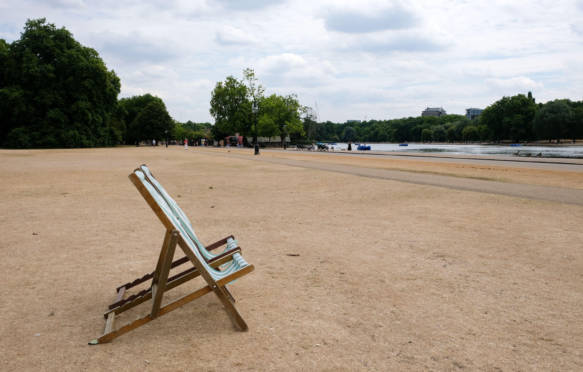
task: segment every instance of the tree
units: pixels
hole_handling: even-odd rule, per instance
[[[456,137],[455,130],[453,126],[451,126],[447,129],[446,133],[448,142],[452,142],[456,141]]]
[[[243,82],[236,79],[232,76],[228,76],[224,82],[218,82],[211,94],[210,109],[210,114],[215,118],[215,126],[214,130],[224,133],[233,134],[237,132],[244,136],[250,135],[252,131],[254,123],[254,117],[252,117],[252,103],[249,98],[251,94]]]
[[[118,112],[116,115],[116,120],[121,121],[126,129],[122,134],[123,139],[128,142],[139,142],[139,137],[134,137],[134,132],[128,129],[141,111],[150,103],[156,101],[163,103],[162,99],[147,93],[143,95],[134,96],[127,98],[123,98],[119,100],[118,108]],[[140,138],[144,140],[144,137]]]
[[[454,123],[453,126],[455,132],[456,138],[459,142],[463,140],[463,130],[467,127],[471,125],[471,121],[468,118],[464,117],[464,118]]]
[[[130,125],[129,130],[133,138],[136,138],[138,141],[148,139],[158,139],[172,138],[174,137],[175,124],[174,122],[168,113],[164,104],[162,101],[154,100],[143,109],[140,112],[133,122]]]
[[[511,97],[504,97],[485,109],[481,115],[480,123],[487,126],[491,131],[494,138],[498,140],[506,139],[519,140],[532,138],[532,121],[537,110],[537,106],[533,99],[528,98],[523,94],[519,94]]]
[[[515,116],[505,118],[503,123],[509,130],[509,138],[514,141],[518,142],[522,139],[530,138],[532,123],[524,120],[522,115],[513,115]]]
[[[481,123],[485,125],[489,128],[493,135],[494,139],[501,140],[505,138],[505,133],[503,123],[504,118],[505,120],[505,107],[508,101],[509,101],[509,97],[504,97],[493,104],[489,106],[482,112],[481,117]]]
[[[421,137],[421,141],[424,142],[430,142],[432,139],[432,135],[433,131],[429,129],[424,129],[422,132]]]
[[[473,141],[477,141],[479,138],[478,129],[474,126],[467,126],[462,132],[462,136],[464,141],[473,142]]]
[[[431,137],[433,141],[438,142],[446,142],[447,140],[447,135],[446,131],[443,126],[437,126],[433,131]]]
[[[563,138],[572,121],[574,120],[574,115],[570,107],[564,102],[559,100],[555,100],[546,103],[536,114],[533,123],[533,130],[540,138],[547,139],[555,139],[559,140]]]
[[[573,109],[572,109],[574,116],[568,129],[568,135],[567,133],[568,138],[572,138],[574,140],[583,138],[583,108],[578,107]]]
[[[277,132],[275,135],[281,135],[281,144],[283,148],[285,137],[289,134],[297,133],[301,135],[305,135],[303,124],[300,118],[301,112],[301,108],[296,95],[280,96],[274,94],[262,100],[261,109],[262,114],[260,121],[266,125],[272,125],[272,122],[277,128]],[[259,128],[261,128],[261,123]]]
[[[259,136],[268,137],[271,141],[271,138],[276,136],[280,134],[280,131],[277,124],[270,115],[263,115],[258,121],[258,132]]]
[[[405,142],[410,140],[411,138],[411,133],[412,129],[409,129],[409,126],[404,123],[399,123],[393,128],[395,128],[392,133],[392,140],[396,142]],[[386,132],[382,131],[384,132],[379,136],[378,140],[382,142],[385,142],[389,139],[380,138]]]
[[[537,106],[533,101],[522,94],[518,94],[518,95],[511,97],[508,101],[505,108],[505,121],[503,121],[507,135],[506,138],[517,141],[529,139],[533,137],[532,125],[535,114],[537,110]]]
[[[342,140],[343,142],[354,141],[356,138],[356,133],[353,127],[346,127]]]
[[[74,39],[72,34],[64,28],[59,28],[43,19],[27,21],[20,38],[9,44],[0,39],[0,144],[14,148],[97,147],[112,146],[121,140],[119,131],[109,124],[117,108],[117,97],[121,89],[120,81],[114,71],[110,71],[94,49],[82,45]]]
[[[422,125],[416,125],[410,129],[411,140],[416,142],[421,141],[421,135],[423,130],[429,128],[426,128]]]
[[[488,126],[484,125],[477,126],[479,135],[481,141],[485,142],[486,141],[490,141],[492,138],[492,133]]]

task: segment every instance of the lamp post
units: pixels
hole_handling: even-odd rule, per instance
[[[256,137],[255,144],[255,151],[254,155],[260,155],[258,141],[258,129],[257,118],[257,114],[259,110],[257,103],[254,100],[252,110],[255,116],[255,139]]]
[[[168,131],[166,130],[165,129],[166,139],[166,149],[168,146],[168,134],[167,136]]]
[[[283,128],[283,134],[282,132],[283,138],[283,147],[284,151],[286,149],[286,145],[285,141],[286,137],[286,127],[287,127],[284,123]]]

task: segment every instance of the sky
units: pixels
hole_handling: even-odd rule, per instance
[[[0,0],[0,37],[10,42],[19,38],[26,20],[41,18],[69,30],[80,43],[96,49],[109,68],[115,70],[122,82],[121,98],[150,93],[163,99],[172,117],[178,121],[215,122],[209,112],[210,95],[216,83],[231,75],[241,80],[244,68],[252,68],[269,95],[296,94],[302,105],[318,109],[320,121],[380,120],[417,116],[427,107],[442,107],[450,114],[464,114],[467,107],[485,108],[502,97],[532,91],[538,103],[560,98],[583,100],[583,0],[500,1],[426,0],[413,1],[221,0],[86,0]]]

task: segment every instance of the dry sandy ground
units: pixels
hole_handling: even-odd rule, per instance
[[[177,148],[126,148],[112,149],[31,151],[0,150],[0,259],[2,263],[0,309],[0,371],[109,371],[263,371],[304,370],[312,371],[578,371],[583,370],[583,342],[581,335],[583,316],[583,208],[522,199],[395,182],[285,166],[203,155]],[[237,332],[217,299],[210,294],[105,345],[90,346],[86,343],[104,332],[103,314],[119,286],[154,269],[163,236],[162,226],[126,176],[141,163],[146,163],[188,214],[203,242],[210,243],[232,233],[238,238],[244,256],[257,270],[231,286],[238,307],[251,328],[248,333]],[[170,301],[203,285],[201,278],[168,292]],[[118,326],[148,313],[148,303],[118,318]]]
[[[262,149],[263,155],[298,160],[347,165],[372,168],[444,175],[457,177],[481,179],[497,181],[559,187],[583,189],[583,172],[575,172],[518,168],[503,165],[497,166],[464,164],[427,162],[401,159],[369,158],[345,155],[330,155],[323,153],[313,153],[291,150],[284,153],[280,151],[271,151]],[[194,148],[195,151],[225,153],[228,149]],[[252,155],[252,151],[233,150],[234,153]]]

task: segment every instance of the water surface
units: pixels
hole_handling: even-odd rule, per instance
[[[425,153],[439,153],[453,155],[474,155],[497,156],[515,156],[516,152],[520,150],[520,156],[525,156],[528,154],[535,156],[541,153],[543,158],[572,158],[583,159],[583,146],[539,146],[534,145],[530,146],[515,147],[494,145],[468,145],[454,144],[450,145],[424,144],[410,144],[406,147],[402,147],[397,144],[366,144],[371,146],[371,151],[398,152]],[[338,145],[332,146],[336,149],[347,149],[347,143],[338,143]],[[357,146],[352,145],[353,152]]]

